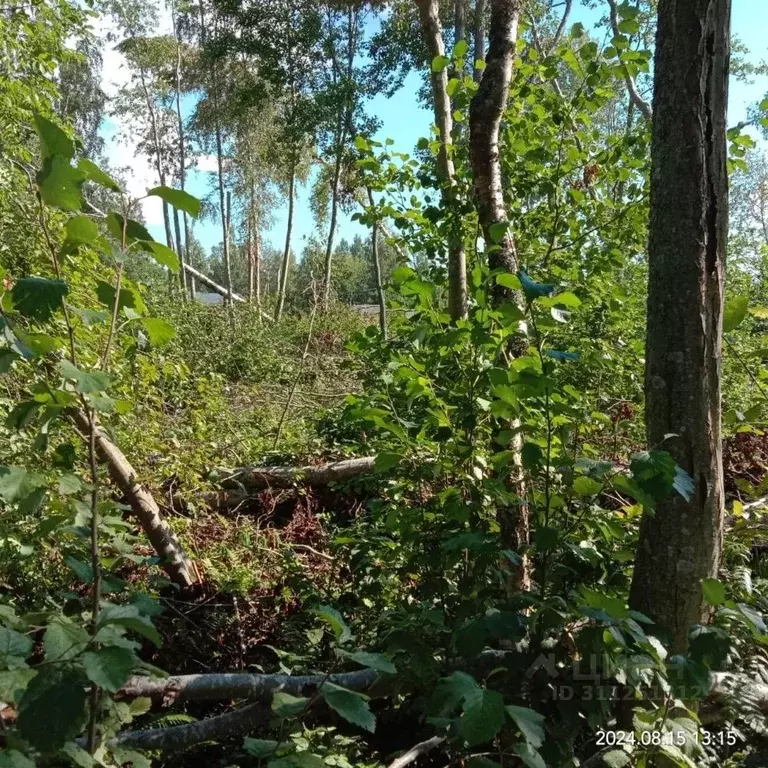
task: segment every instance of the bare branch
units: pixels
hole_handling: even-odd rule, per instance
[[[418,744],[417,744],[401,756],[389,764],[388,768],[404,768],[412,763],[425,754],[437,748],[446,741],[446,737],[435,736]]]

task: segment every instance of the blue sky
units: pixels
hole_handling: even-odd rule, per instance
[[[431,121],[431,112],[419,106],[416,95],[420,82],[420,73],[410,72],[403,86],[391,99],[379,95],[368,102],[368,111],[381,122],[378,139],[391,138],[397,151],[411,152],[420,137],[428,134]],[[749,60],[755,64],[768,57],[768,0],[733,0],[732,32],[749,48]],[[145,159],[133,157],[134,148],[129,143],[123,147],[114,142],[115,125],[108,119],[102,129],[108,143],[108,155],[114,165],[130,165],[133,175],[128,187],[133,194],[141,194],[147,187],[158,183]],[[757,77],[754,83],[731,82],[728,125],[732,125],[745,118],[748,106],[761,99],[768,91],[768,77]],[[315,232],[315,221],[309,202],[310,184],[298,190],[293,241],[294,252],[300,255],[306,242]],[[287,216],[287,206],[283,203],[274,211],[272,228],[262,233],[265,244],[282,247]],[[194,233],[207,250],[221,242],[220,223],[211,220],[194,224]],[[104,62],[104,79],[114,92],[114,82],[126,78],[123,63],[114,51],[107,51]],[[194,170],[188,176],[187,188],[193,195],[205,196],[214,182],[213,172]],[[572,16],[572,23],[581,22],[592,28],[603,11],[604,5],[599,2],[597,10],[587,8],[578,2]],[[152,203],[144,208],[149,230],[157,239],[165,241],[159,207]],[[365,233],[365,229],[342,213],[337,232],[337,239]],[[214,165],[210,158],[202,161],[204,167],[213,170]]]

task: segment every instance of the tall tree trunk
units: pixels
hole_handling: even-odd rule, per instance
[[[290,172],[289,183],[288,208],[288,218],[286,230],[286,238],[281,268],[278,279],[278,298],[275,313],[275,321],[280,319],[283,311],[287,286],[293,222],[295,190],[296,164],[296,159],[293,158]]]
[[[466,38],[466,0],[455,0],[454,5],[454,44]]]
[[[332,183],[331,212],[328,236],[326,245],[324,278],[323,287],[323,308],[326,312],[329,307],[331,284],[333,248],[337,222],[338,208],[339,184],[343,154],[345,133],[343,125],[344,117],[340,114],[338,138]]]
[[[372,258],[374,273],[374,278],[379,304],[379,321],[383,340],[387,340],[386,299],[382,279],[378,244],[379,236],[379,229],[378,216],[374,215],[372,227]],[[371,187],[367,188],[369,204],[372,210],[376,207]]]
[[[655,514],[643,516],[630,595],[630,606],[650,616],[668,636],[673,652],[685,649],[689,627],[706,619],[700,580],[717,575],[722,549],[724,505],[722,467],[720,402],[723,296],[728,220],[726,121],[729,64],[730,0],[659,0],[655,62],[650,195],[649,272],[645,378],[647,440],[650,447],[668,450],[695,483],[690,503],[677,494],[658,504]]]
[[[452,143],[452,118],[450,101],[447,91],[448,76],[445,67],[439,72],[432,71],[431,62],[438,56],[444,56],[445,52],[439,17],[439,0],[416,0],[420,13],[422,31],[429,55],[430,73],[434,105],[435,121],[440,135],[441,145],[438,156],[438,167],[442,182],[443,203],[449,217],[448,255],[449,309],[452,319],[457,320],[467,316],[467,293],[466,260],[460,217],[453,211],[455,199],[455,173],[453,161],[450,154]]]
[[[179,270],[180,274],[179,280],[181,287],[181,297],[182,301],[186,301],[186,282],[184,264],[182,240],[180,222],[180,218],[178,210],[174,207],[173,210],[173,218],[176,243],[178,247],[177,250],[180,266]]]
[[[175,71],[176,105],[179,160],[179,179],[181,191],[185,191],[185,178],[186,174],[185,159],[185,142],[184,123],[182,115],[180,98],[181,94],[181,34],[176,22],[175,9],[175,4],[171,10],[173,30],[176,41],[176,60]],[[180,263],[180,281],[182,288],[182,295],[186,296],[187,284],[187,274],[184,268],[185,259],[188,255],[190,239],[188,220],[186,212],[183,213],[184,225],[184,243],[183,246],[178,221],[178,211],[175,211],[176,236]]]
[[[470,156],[478,215],[486,246],[495,245],[487,251],[490,269],[514,273],[519,270],[513,234],[507,228],[500,240],[491,236],[493,226],[507,223],[499,156],[499,135],[502,116],[506,106],[510,87],[521,7],[521,0],[491,0],[490,39],[485,72],[470,106]],[[522,438],[519,422],[515,420],[509,426],[513,435],[509,447],[513,456],[509,481],[519,501],[515,507],[498,509],[502,549],[512,549],[520,555],[520,565],[513,569],[505,557],[501,566],[508,571],[507,591],[530,588],[530,562],[526,552],[529,545],[530,523],[521,458]],[[496,306],[512,301],[523,307],[520,293],[496,284],[491,298]],[[524,343],[518,348],[514,340],[511,349],[513,355],[523,351]]]
[[[254,299],[254,238],[253,215],[253,193],[252,190],[247,222],[247,237],[246,241],[248,294],[248,303],[253,305]]]
[[[160,185],[165,187],[166,183],[166,178],[162,163],[162,153],[160,143],[156,112],[153,101],[146,83],[146,79],[144,68],[140,66],[139,70],[140,80],[150,120],[150,124],[155,158],[155,165]],[[167,243],[168,247],[174,250],[174,244],[171,227],[168,204],[164,200],[162,205],[164,225]]]
[[[261,310],[261,255],[259,235],[259,225],[258,214],[255,203],[255,186],[252,180],[250,190],[250,207],[252,219],[253,243],[253,249],[252,258],[254,277],[254,288],[257,307]]]
[[[475,10],[474,39],[473,57],[475,62],[480,61],[484,61],[485,57],[485,16],[486,0],[477,0]],[[473,74],[475,82],[480,82],[482,76],[483,70],[475,66]]]
[[[229,226],[225,199],[226,195],[224,181],[222,135],[218,117],[216,117],[216,126],[215,130],[216,136],[219,199],[222,225],[223,251],[226,281],[226,286],[230,295],[227,299],[226,303],[231,304],[232,283],[231,280],[231,262],[229,236]]]

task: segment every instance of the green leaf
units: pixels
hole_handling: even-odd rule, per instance
[[[529,303],[538,298],[551,294],[555,289],[555,284],[549,284],[537,283],[530,278],[525,271],[520,270],[518,275],[525,296]]]
[[[753,626],[758,633],[762,635],[766,634],[768,631],[762,614],[747,605],[743,603],[738,603],[738,609],[742,614]]]
[[[712,606],[717,606],[723,604],[726,599],[726,590],[724,584],[715,578],[702,579],[702,591],[705,601]]]
[[[52,621],[45,630],[44,641],[45,659],[49,662],[54,661],[71,660],[82,652],[90,642],[90,635],[83,627],[61,617]]]
[[[512,290],[522,290],[522,285],[520,280],[516,275],[509,273],[504,273],[496,275],[496,283]]]
[[[8,503],[13,503],[19,501],[27,496],[38,488],[44,486],[44,479],[37,475],[32,473],[28,473],[26,469],[19,467],[14,467],[0,466],[0,499]]]
[[[545,735],[544,725],[545,717],[541,714],[529,708],[522,707],[511,705],[504,707],[507,714],[512,718],[528,744],[534,748],[540,747],[543,743]]]
[[[490,225],[489,230],[489,235],[493,243],[497,244],[502,242],[509,228],[509,222],[497,222]]]
[[[322,687],[320,692],[326,703],[347,721],[370,732],[374,732],[376,727],[376,721],[365,697],[359,694],[326,682]]]
[[[20,666],[19,664],[9,663],[9,657],[14,657],[19,660],[25,659],[30,653],[34,644],[32,640],[27,636],[13,630],[0,626],[0,658],[6,664],[10,666]]]
[[[145,637],[158,647],[162,645],[160,635],[147,616],[143,615],[137,605],[107,605],[101,612],[98,623],[99,627],[107,626],[112,624],[122,626]]]
[[[175,329],[166,321],[159,318],[142,318],[141,323],[146,331],[151,344],[156,347],[161,346],[166,344],[175,337]]]
[[[38,277],[21,278],[15,283],[11,291],[14,308],[22,314],[34,320],[42,322],[48,319],[61,305],[63,298],[68,294],[68,286],[63,280]]]
[[[357,149],[362,152],[366,152],[370,151],[371,147],[367,140],[363,136],[359,135],[355,139],[354,144]]]
[[[159,197],[172,206],[177,209],[187,213],[194,218],[198,218],[201,210],[201,201],[185,191],[175,189],[165,186],[159,186],[149,190],[146,195]]]
[[[294,716],[305,711],[309,703],[308,699],[301,697],[296,697],[290,694],[278,690],[273,696],[271,708],[275,715],[282,718]]]
[[[118,304],[119,309],[127,307],[134,310],[137,314],[141,315],[146,311],[146,307],[140,294],[136,288],[128,284],[124,283],[121,288]],[[103,281],[98,281],[97,286],[97,297],[102,304],[111,308],[114,306],[115,292],[115,288],[109,284]]]
[[[36,112],[33,115],[36,130],[40,138],[42,157],[47,159],[57,155],[69,160],[74,156],[75,148],[73,140],[56,124]]]
[[[463,739],[470,747],[485,743],[493,739],[501,729],[504,721],[504,707],[503,698],[499,692],[484,689],[478,689],[465,698],[464,711],[459,721],[459,731]]]
[[[443,71],[447,67],[451,60],[447,56],[438,55],[432,60],[431,65],[431,71],[434,73],[438,73]]]
[[[257,758],[265,758],[273,756],[280,745],[280,742],[276,741],[246,737],[243,744],[243,748],[246,753]]]
[[[330,626],[332,630],[337,642],[343,643],[352,638],[352,634],[340,613],[335,609],[330,606],[324,605],[317,610],[318,616]]]
[[[36,768],[36,764],[26,756],[16,750],[7,750],[0,753],[0,768]]]
[[[749,302],[747,296],[737,296],[727,301],[724,309],[723,320],[723,332],[726,333],[733,331],[739,326],[746,316]]]
[[[375,471],[380,472],[384,472],[398,465],[402,461],[403,457],[401,454],[384,452],[377,454],[374,464]]]
[[[30,680],[37,674],[36,670],[20,667],[5,671],[0,671],[0,701],[15,703],[20,697],[28,685]]]
[[[589,496],[593,496],[599,493],[603,489],[603,484],[589,477],[583,475],[576,477],[573,483],[573,487],[574,491],[577,495],[585,497]]]
[[[350,652],[342,650],[338,650],[339,655],[352,660],[365,667],[389,674],[397,674],[397,669],[391,660],[382,654],[362,651]]]
[[[78,734],[85,715],[86,693],[85,681],[79,672],[69,669],[59,669],[54,667],[40,672],[29,684],[19,706],[17,724],[20,735],[33,746],[44,753],[54,752]]]
[[[167,246],[155,241],[145,244],[148,246],[145,249],[160,265],[168,267],[174,273],[178,273],[180,267],[180,263],[177,254]]]
[[[136,665],[136,659],[133,653],[128,649],[114,646],[108,646],[95,651],[84,653],[82,660],[85,671],[89,679],[99,687],[112,693],[118,692],[130,675]]]
[[[454,59],[464,57],[468,50],[468,43],[464,40],[459,40],[453,47],[452,55]]]
[[[92,161],[85,158],[81,158],[78,163],[78,167],[86,176],[88,180],[118,193],[122,191],[120,185]]]
[[[64,252],[69,253],[75,251],[78,246],[90,243],[97,239],[99,234],[99,230],[97,224],[90,218],[84,215],[81,215],[70,218],[65,225],[66,238],[63,247]]]
[[[59,155],[55,155],[44,161],[43,168],[37,173],[36,180],[42,202],[66,211],[76,211],[80,209],[82,204],[82,186],[86,179],[85,174],[70,164],[69,160]]]
[[[139,241],[143,241],[147,244],[153,242],[153,238],[145,227],[138,222],[128,219],[125,225],[126,229],[126,239],[128,243]],[[106,217],[105,221],[108,232],[120,243],[122,244],[124,220],[123,216],[115,212],[109,212]],[[146,250],[146,245],[141,246]]]
[[[277,760],[273,760],[268,763],[268,768],[327,768],[327,764],[323,759],[316,755],[308,752],[299,752],[281,758]]]
[[[667,661],[667,669],[669,682],[675,692],[680,698],[688,700],[702,698],[707,694],[710,688],[710,669],[702,663],[678,654]]]
[[[67,360],[64,360],[59,363],[58,367],[61,374],[64,378],[73,381],[77,390],[83,394],[103,392],[109,388],[111,381],[109,376],[104,372],[96,370],[87,372],[82,371]]]

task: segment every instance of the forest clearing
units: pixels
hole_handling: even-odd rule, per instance
[[[768,66],[740,35],[765,46],[768,6],[725,0],[11,0],[0,6],[0,768],[189,766],[291,768],[756,768],[768,764]]]

